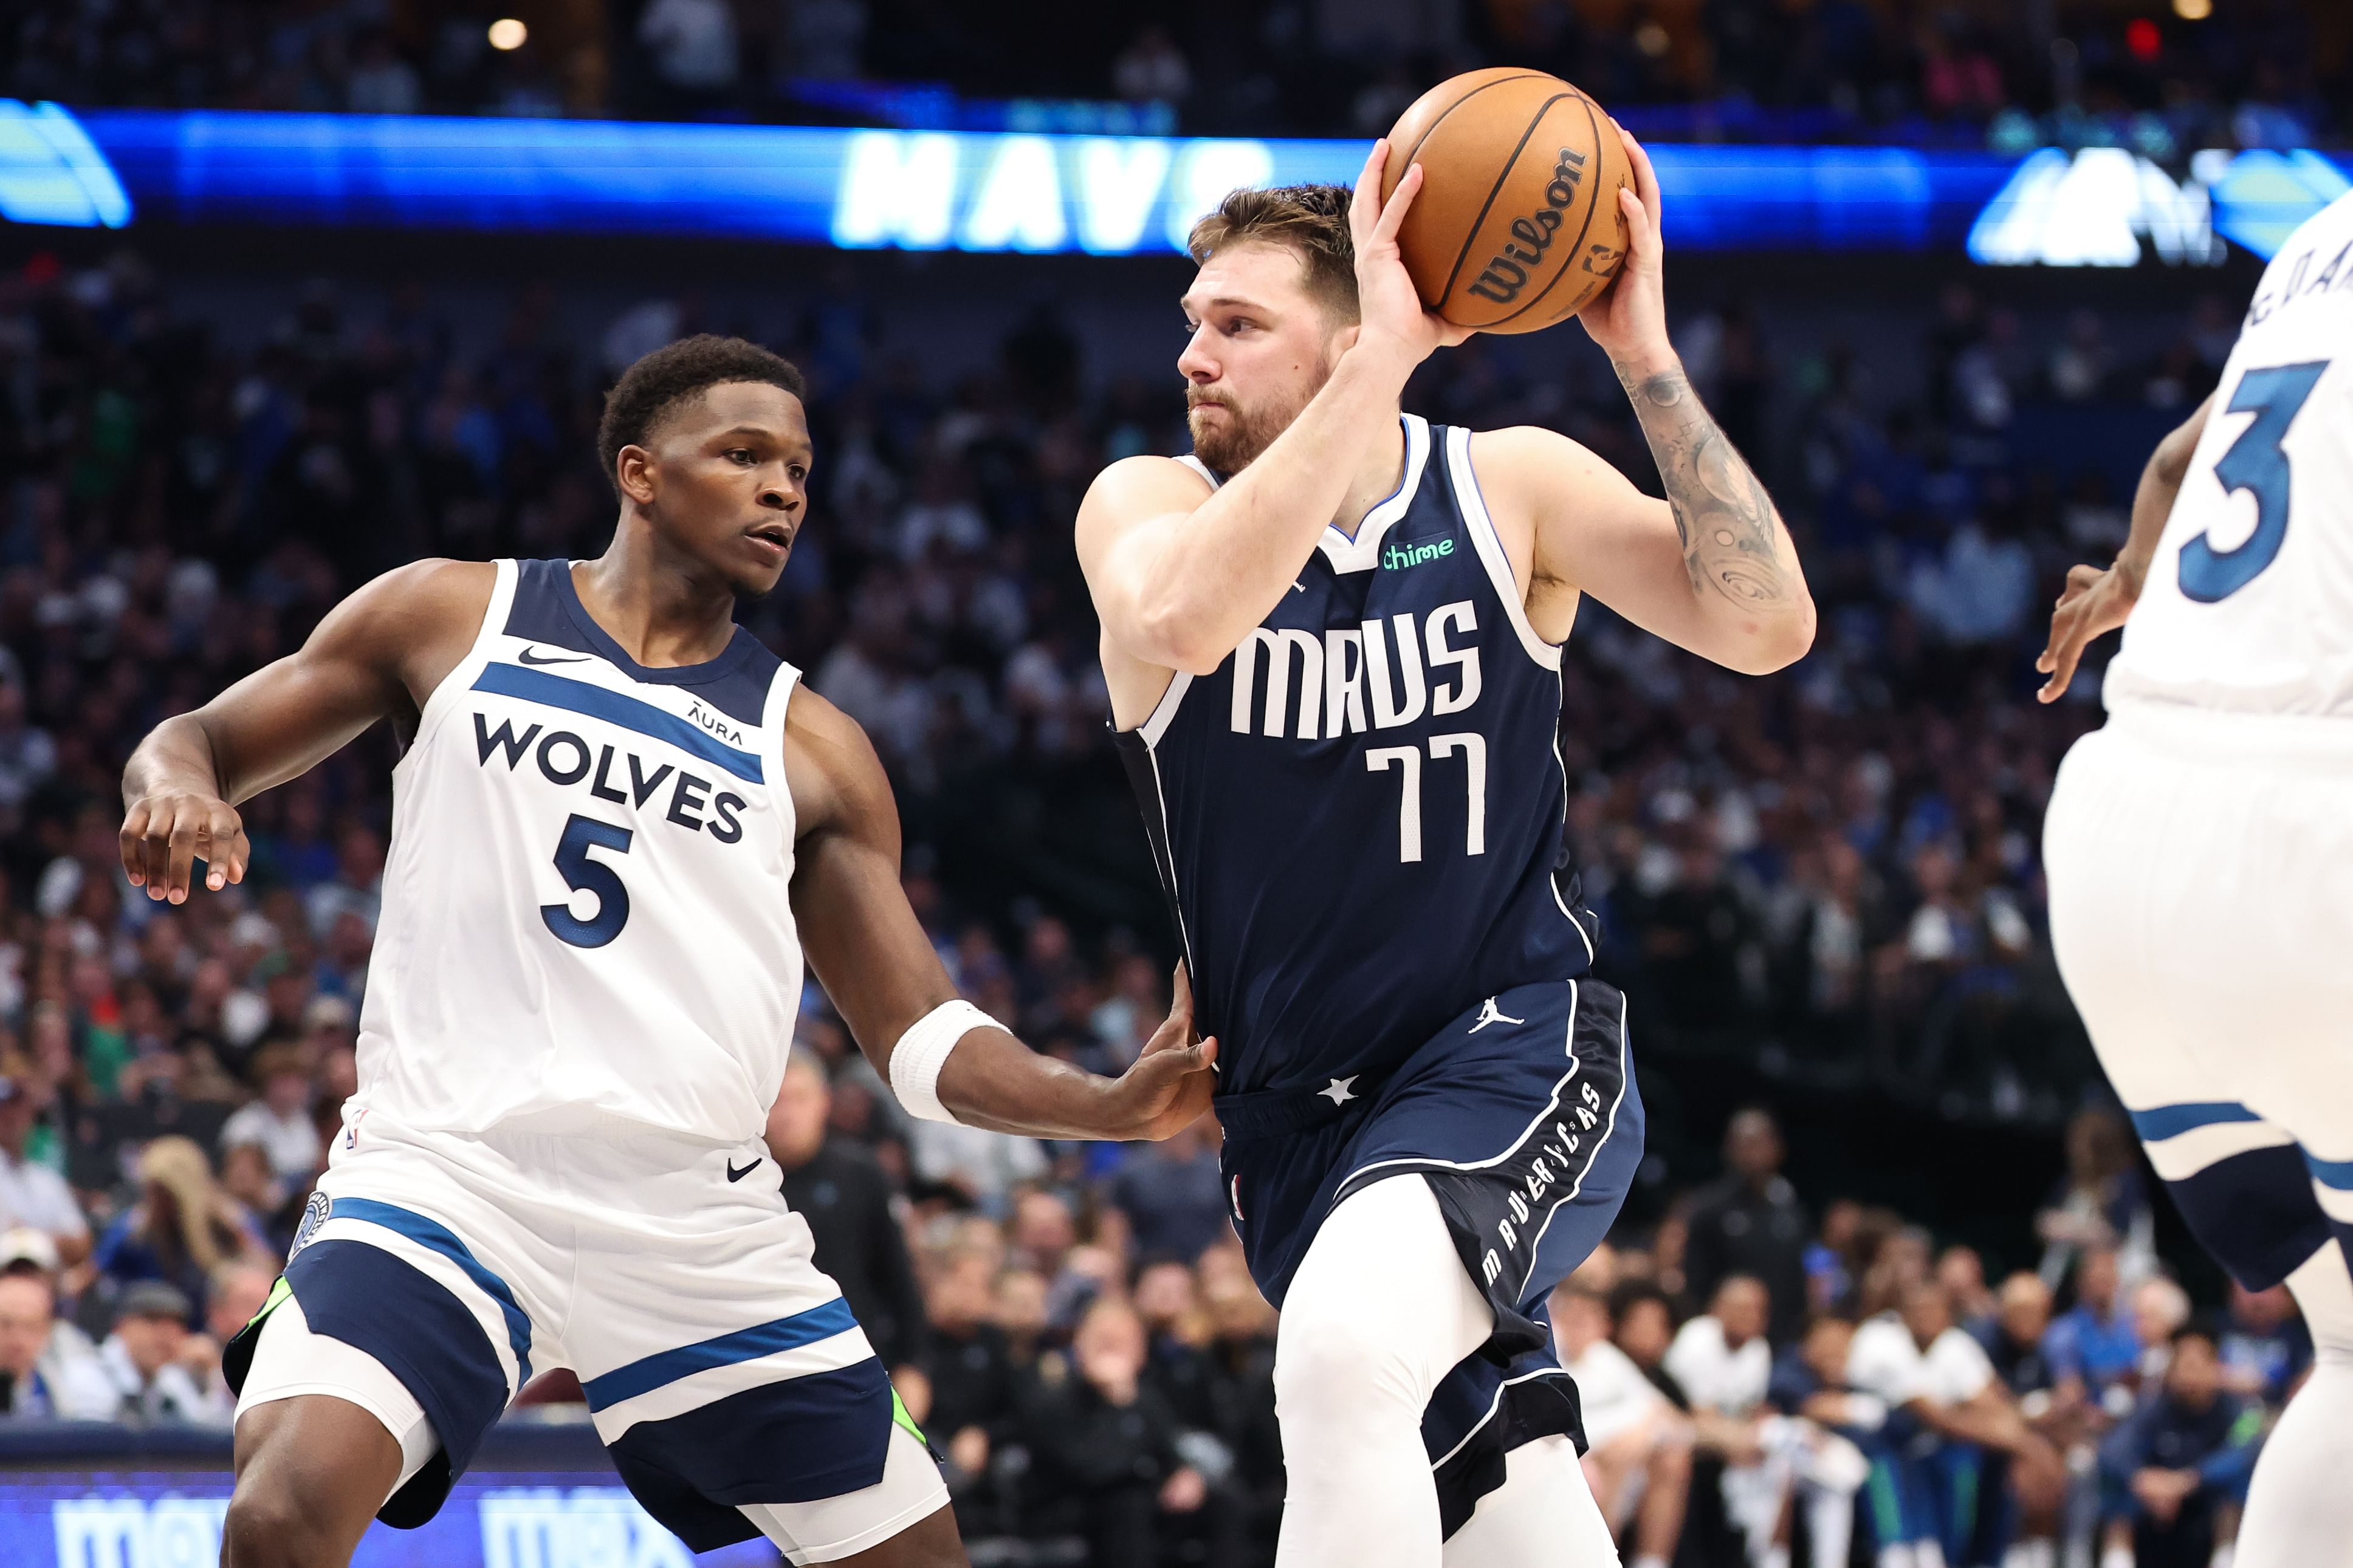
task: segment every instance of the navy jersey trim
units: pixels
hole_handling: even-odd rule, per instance
[[[1563,647],[1545,640],[1534,628],[1500,533],[1482,495],[1470,450],[1471,430],[1460,426],[1447,429],[1443,461],[1456,502],[1472,542],[1506,615],[1530,658],[1545,669],[1559,671]]]
[[[1114,747],[1140,805],[1146,838],[1172,924],[1177,932],[1189,973],[1198,973],[1180,900],[1166,805],[1153,735],[1148,725],[1144,729],[1114,732]],[[1172,682],[1172,693],[1181,693],[1182,687]],[[1190,679],[1179,672],[1178,683]]]
[[[593,1413],[702,1371],[747,1361],[828,1339],[858,1327],[845,1299],[839,1298],[805,1311],[686,1346],[655,1353],[584,1382],[583,1394]]]
[[[1398,489],[1366,512],[1353,538],[1332,523],[1319,538],[1318,547],[1336,574],[1344,575],[1377,569],[1381,545],[1390,529],[1406,515],[1419,494],[1434,445],[1429,423],[1420,416],[1408,414],[1400,416],[1406,447]]]
[[[760,755],[723,744],[684,719],[628,695],[546,671],[500,662],[487,664],[472,685],[472,689],[590,717],[668,742],[752,783],[763,783],[765,772]]]
[[[443,1256],[451,1261],[498,1306],[508,1331],[511,1350],[517,1363],[517,1388],[531,1379],[532,1325],[503,1279],[478,1260],[461,1240],[438,1222],[411,1210],[373,1199],[343,1197],[330,1201],[328,1218],[341,1217],[380,1226]]]
[[[568,560],[518,561],[517,583],[505,629],[508,636],[598,656],[638,682],[695,688],[698,698],[748,726],[760,724],[769,687],[781,660],[747,630],[738,625],[727,647],[713,659],[688,667],[651,667],[639,664],[591,616],[578,596]]]

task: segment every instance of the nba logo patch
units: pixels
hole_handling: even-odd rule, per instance
[[[313,1191],[309,1199],[288,1254],[289,1263],[312,1239],[317,1229],[329,1216],[332,1205],[332,1199],[322,1192]]]

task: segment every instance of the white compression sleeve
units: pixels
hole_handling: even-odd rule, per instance
[[[1001,1027],[994,1018],[961,998],[940,1005],[911,1026],[895,1045],[889,1061],[889,1074],[893,1093],[910,1116],[948,1123],[959,1121],[938,1099],[937,1081],[946,1060],[963,1036],[978,1027]]]

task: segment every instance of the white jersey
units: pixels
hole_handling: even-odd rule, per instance
[[[2105,685],[2108,704],[2156,701],[2256,713],[2353,718],[2353,194],[2340,197],[2297,229],[2268,266],[2221,377],[2209,419]]]
[[[552,1133],[656,1131],[733,1143],[758,1135],[783,1076],[802,985],[803,960],[787,890],[794,866],[795,816],[782,762],[786,710],[798,675],[741,627],[719,659],[689,668],[638,666],[582,607],[566,562],[501,562],[486,617],[471,648],[425,703],[413,743],[394,770],[394,817],[380,920],[357,1037],[359,1088],[346,1111],[345,1147],[365,1135],[371,1115],[415,1131],[479,1132],[504,1124]]]

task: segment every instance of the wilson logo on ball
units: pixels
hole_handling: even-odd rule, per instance
[[[1561,148],[1552,177],[1545,191],[1546,205],[1530,215],[1514,219],[1510,230],[1514,242],[1506,244],[1489,262],[1467,292],[1499,304],[1513,303],[1530,278],[1529,268],[1538,266],[1553,244],[1565,212],[1575,201],[1587,158],[1570,148]]]

